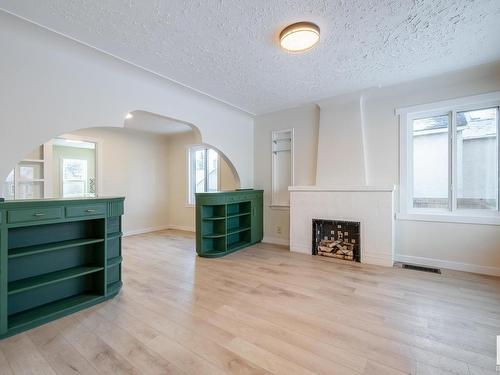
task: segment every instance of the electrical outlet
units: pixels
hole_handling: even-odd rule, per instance
[[[282,227],[281,226],[277,226],[276,229],[277,234],[282,234]]]

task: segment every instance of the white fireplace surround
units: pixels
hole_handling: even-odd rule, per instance
[[[289,186],[290,196],[290,251],[308,254],[312,254],[312,219],[356,221],[360,222],[361,230],[361,263],[372,264],[386,266],[392,266],[394,261],[394,198],[395,186],[352,186],[332,187],[310,186]]]

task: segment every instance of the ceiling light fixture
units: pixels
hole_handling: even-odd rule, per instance
[[[318,26],[310,22],[299,22],[287,26],[280,34],[280,45],[286,50],[290,52],[303,52],[313,47],[320,39],[320,30]]]
[[[126,120],[133,118],[133,115],[131,113],[127,113],[127,116],[126,114],[125,119],[128,119]]]

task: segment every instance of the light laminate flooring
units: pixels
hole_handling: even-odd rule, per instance
[[[450,374],[473,375],[496,374],[496,335],[500,333],[500,279],[496,278],[444,270],[442,275],[424,273],[416,271],[349,263],[325,258],[292,253],[281,247],[259,244],[221,259],[203,259],[195,256],[193,234],[175,231],[164,231],[123,238],[123,290],[115,299],[0,342],[0,374],[310,374],[365,374],[369,375],[416,374]]]

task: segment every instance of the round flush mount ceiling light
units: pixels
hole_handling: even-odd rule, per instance
[[[318,26],[310,22],[299,22],[287,26],[280,34],[280,45],[286,50],[290,52],[301,52],[311,49],[320,39],[320,30]]]
[[[125,119],[128,119],[126,120],[131,119],[133,118],[133,115],[131,113],[127,113],[125,117]]]

